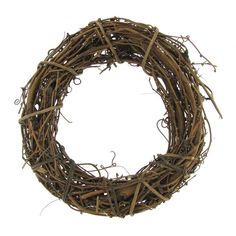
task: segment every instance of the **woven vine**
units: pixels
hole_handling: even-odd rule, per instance
[[[21,100],[21,117],[19,121],[21,128],[23,140],[23,157],[26,163],[31,167],[38,179],[47,190],[73,208],[79,211],[99,215],[123,217],[153,208],[166,201],[188,181],[206,156],[210,147],[211,137],[210,125],[203,107],[204,100],[211,100],[216,109],[220,113],[214,101],[211,90],[201,81],[194,64],[190,61],[185,43],[188,40],[198,51],[204,60],[203,64],[211,64],[209,60],[205,58],[191,41],[189,37],[176,37],[163,34],[155,27],[126,19],[114,17],[109,19],[93,21],[84,28],[74,34],[68,35],[56,48],[49,51],[47,57],[39,63],[37,70],[33,76],[23,89]],[[68,155],[63,145],[58,142],[56,138],[61,110],[65,96],[68,94],[71,83],[80,84],[81,81],[79,77],[86,68],[105,66],[105,70],[118,63],[126,63],[135,66],[140,66],[153,82],[152,88],[162,99],[166,109],[167,115],[162,121],[168,129],[168,148],[166,153],[154,155],[153,159],[135,174],[113,178],[104,177],[96,164],[89,164],[93,171],[85,169],[84,163],[75,163]],[[206,144],[204,140],[208,132],[210,136],[210,141]]]

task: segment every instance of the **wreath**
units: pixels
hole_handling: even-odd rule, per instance
[[[37,70],[22,91],[21,99],[15,102],[21,104],[21,117],[19,121],[21,126],[23,145],[23,160],[31,167],[38,179],[53,195],[62,200],[72,208],[79,211],[98,215],[123,217],[154,208],[158,205],[170,199],[172,195],[188,182],[192,175],[198,168],[209,151],[211,141],[211,129],[203,105],[204,100],[211,100],[217,111],[221,115],[213,99],[212,91],[201,81],[194,64],[190,61],[185,42],[191,42],[204,60],[202,64],[209,64],[216,68],[208,59],[204,57],[188,37],[167,35],[159,32],[158,28],[126,19],[115,17],[91,22],[86,27],[72,35],[68,34],[56,48],[49,51],[47,57],[39,63]],[[161,121],[168,129],[168,148],[166,153],[155,155],[151,161],[134,174],[112,178],[108,178],[101,175],[101,170],[94,164],[89,164],[93,169],[93,171],[86,170],[83,163],[75,163],[68,155],[63,145],[58,142],[56,138],[61,110],[65,96],[69,93],[70,83],[81,84],[79,77],[86,68],[105,66],[104,70],[118,63],[128,63],[133,66],[140,66],[153,82],[152,89],[161,97],[166,109],[166,118]],[[208,133],[210,136],[209,141],[206,145],[205,138]]]

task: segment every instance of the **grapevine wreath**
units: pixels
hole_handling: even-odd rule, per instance
[[[208,59],[204,57],[188,37],[181,37],[170,36],[162,33],[155,27],[126,19],[114,17],[109,19],[93,21],[84,28],[72,35],[68,34],[58,47],[49,51],[47,57],[39,63],[37,71],[22,90],[21,103],[21,117],[19,121],[21,128],[23,140],[23,157],[26,163],[31,166],[38,179],[47,190],[73,208],[79,211],[98,215],[123,217],[154,208],[158,205],[170,199],[173,194],[185,185],[207,154],[211,143],[211,134],[210,125],[203,107],[203,100],[211,100],[221,117],[220,111],[215,104],[211,90],[200,79],[194,64],[190,61],[185,43],[190,41],[204,60],[203,64],[209,64],[213,66]],[[152,88],[162,99],[166,109],[166,116],[162,121],[168,129],[168,148],[166,154],[157,154],[147,165],[143,167],[135,174],[110,178],[101,175],[101,168],[94,164],[89,164],[93,171],[87,170],[83,164],[75,163],[68,155],[63,145],[57,141],[56,136],[64,98],[68,94],[71,83],[80,84],[81,81],[79,77],[85,69],[105,65],[105,69],[109,68],[116,63],[124,63],[128,63],[133,66],[141,66],[143,70],[150,78],[154,82]],[[207,146],[204,140],[208,132],[210,136]]]

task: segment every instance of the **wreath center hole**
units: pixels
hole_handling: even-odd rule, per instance
[[[72,90],[64,100],[64,104],[61,113],[73,123],[66,122],[61,116],[59,123],[60,128],[57,136],[57,140],[64,145],[67,153],[76,163],[88,163],[97,164],[98,168],[110,166],[115,155],[113,168],[109,168],[109,177],[116,177],[117,174],[122,175],[135,174],[139,169],[153,160],[153,155],[166,152],[168,144],[156,127],[157,121],[163,118],[166,110],[160,96],[153,91],[150,85],[148,76],[143,71],[141,67],[132,67],[125,62],[100,74],[97,68],[86,69],[80,77],[82,83],[77,86],[71,83]],[[168,135],[168,130],[160,128],[164,134]],[[100,173],[107,177],[105,169]],[[94,169],[89,165],[85,167],[88,170]]]

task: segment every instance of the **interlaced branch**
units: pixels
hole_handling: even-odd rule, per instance
[[[134,22],[126,19],[114,17],[109,19],[94,21],[84,28],[72,35],[67,34],[66,38],[55,49],[49,50],[48,56],[39,64],[36,72],[24,88],[20,99],[14,102],[21,105],[21,115],[20,122],[23,140],[23,157],[26,163],[31,166],[38,179],[52,194],[61,199],[72,208],[84,212],[99,215],[123,217],[153,208],[166,201],[188,181],[199,166],[209,150],[209,146],[204,151],[205,138],[209,124],[203,107],[204,97],[200,92],[200,86],[219,112],[210,90],[200,79],[194,66],[190,61],[185,43],[188,38],[169,36],[162,33],[156,28],[146,24]],[[155,154],[153,159],[136,173],[112,178],[102,176],[101,171],[109,172],[109,168],[116,166],[113,159],[111,166],[105,167],[90,163],[91,170],[86,170],[83,163],[75,163],[68,155],[63,145],[57,141],[58,121],[62,114],[60,111],[65,97],[69,91],[71,83],[81,84],[79,77],[86,68],[105,66],[109,68],[116,63],[129,63],[130,65],[141,66],[146,74],[151,77],[156,85],[153,90],[161,96],[167,112],[166,117],[162,122],[169,131],[168,137],[164,136],[168,142],[168,151],[164,154]],[[203,56],[194,44],[190,41],[204,59],[204,63],[214,66],[207,58]]]

